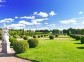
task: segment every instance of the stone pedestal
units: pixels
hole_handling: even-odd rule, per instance
[[[11,53],[10,44],[10,42],[7,43],[5,42],[0,43],[2,44],[2,51],[0,52],[5,53]]]

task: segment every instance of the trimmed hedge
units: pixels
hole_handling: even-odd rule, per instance
[[[56,34],[55,37],[56,37],[60,36]]]
[[[13,44],[18,40],[16,38],[12,37],[10,37],[9,40],[11,43],[10,45],[13,46]]]
[[[42,34],[41,37],[44,37]]]
[[[84,36],[82,36],[81,39],[81,44],[84,44]]]
[[[17,38],[17,35],[12,36],[15,38]]]
[[[33,37],[34,38],[36,38],[35,34]]]
[[[2,40],[2,36],[0,36],[0,40]]]
[[[30,39],[27,41],[29,45],[29,48],[35,48],[38,44],[38,39],[34,38],[36,39]]]
[[[28,37],[26,36],[23,37],[24,40],[28,40]]]
[[[74,39],[79,40],[81,39],[81,36],[77,35],[68,35]]]
[[[42,37],[40,36],[39,34],[38,38]]]
[[[50,39],[54,39],[54,36],[52,35],[49,36]]]
[[[23,35],[20,35],[21,38],[23,38]]]
[[[76,41],[77,40],[80,40],[80,36],[75,36]]]
[[[21,53],[25,52],[28,48],[29,46],[27,42],[28,41],[18,41],[13,44],[13,48],[16,53]]]

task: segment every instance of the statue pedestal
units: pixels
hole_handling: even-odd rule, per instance
[[[11,53],[10,44],[10,42],[2,42],[2,51],[0,52],[5,53]]]

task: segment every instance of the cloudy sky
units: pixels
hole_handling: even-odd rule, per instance
[[[71,27],[72,28],[84,28],[84,0],[0,0],[0,26],[2,29],[3,23],[6,23],[9,28],[21,29],[25,28],[23,29],[29,29],[33,30],[38,29],[66,29]]]

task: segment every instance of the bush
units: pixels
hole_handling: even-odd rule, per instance
[[[2,36],[0,36],[0,40],[2,40]]]
[[[49,36],[50,39],[54,39],[54,36],[52,35]]]
[[[30,39],[27,41],[29,45],[29,48],[35,48],[38,44],[38,39]]]
[[[80,40],[80,36],[75,36],[76,41],[77,40]]]
[[[21,38],[23,38],[23,35],[20,35]]]
[[[84,36],[82,36],[81,39],[81,44],[84,44]]]
[[[55,37],[56,37],[60,36],[56,34]]]
[[[17,38],[17,35],[12,36],[15,38]]]
[[[13,48],[16,53],[21,53],[25,52],[28,48],[29,47],[27,41],[18,41],[13,44]]]
[[[28,37],[26,36],[23,37],[24,40],[28,40]]]
[[[34,38],[36,38],[35,34],[33,37]]]
[[[40,38],[40,36],[37,37]]]
[[[10,37],[9,40],[11,44],[9,45],[13,46],[13,44],[18,40],[16,38],[12,37]]]
[[[43,37],[43,35],[40,36]]]
[[[74,40],[76,35],[68,35],[71,37],[72,37]]]

